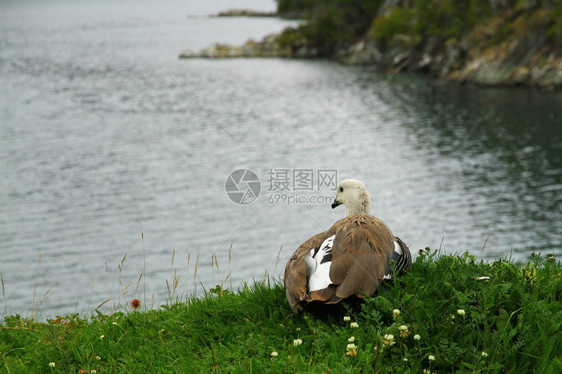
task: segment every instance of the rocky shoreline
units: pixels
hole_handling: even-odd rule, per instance
[[[275,33],[267,36],[262,40],[258,42],[251,39],[241,46],[234,46],[217,43],[200,50],[191,50],[189,49],[182,51],[178,58],[212,58],[216,59],[223,58],[241,58],[264,57],[277,57],[292,58],[293,56],[290,49],[281,47],[276,41],[278,36]]]
[[[427,41],[422,50],[412,49],[407,46],[397,46],[382,53],[373,41],[365,40],[360,42],[347,49],[338,52],[337,60],[343,63],[354,65],[376,65],[393,69],[399,68],[411,71],[428,73],[435,77],[462,83],[468,83],[485,86],[523,86],[536,87],[551,90],[557,90],[562,88],[562,57],[554,51],[539,45],[532,44],[532,38],[515,38],[508,42],[496,46],[484,48],[472,47],[464,41],[452,40],[441,40],[437,39]]]
[[[280,34],[269,34],[260,41],[249,40],[241,46],[235,46],[217,43],[200,50],[193,50],[187,49],[180,53],[179,58],[242,58],[265,57],[292,58],[315,58],[319,57],[317,50],[306,45],[305,39],[300,42],[293,40],[289,43],[284,40],[287,35],[293,35],[295,29],[291,27],[284,29]]]
[[[391,40],[383,49],[372,35],[367,34],[360,40],[348,46],[338,48],[331,58],[345,64],[376,66],[388,71],[402,70],[427,73],[434,77],[451,81],[486,86],[521,86],[536,87],[549,90],[562,90],[562,53],[560,49],[546,43],[543,29],[527,29],[514,33],[498,43],[490,43],[497,30],[486,23],[460,38],[429,37],[421,43],[406,35],[395,34]],[[260,41],[250,40],[241,46],[215,44],[198,51],[186,50],[180,54],[179,58],[243,58],[262,57],[303,58],[307,59],[325,57],[303,37],[298,28],[288,28],[277,34],[270,34]]]
[[[249,9],[232,9],[220,12],[212,17],[278,17],[277,12],[270,12],[256,11]]]

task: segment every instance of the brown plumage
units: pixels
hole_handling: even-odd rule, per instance
[[[360,180],[344,180],[338,186],[338,194],[332,207],[344,204],[349,215],[338,221],[328,230],[312,237],[299,246],[290,258],[285,268],[284,281],[286,296],[292,310],[296,313],[309,302],[316,301],[333,304],[353,295],[363,298],[374,293],[389,270],[389,262],[394,252],[395,245],[394,235],[384,222],[366,213],[370,210],[370,197]],[[329,279],[324,277],[324,283],[315,280],[316,284],[324,284],[321,289],[309,290],[313,281],[314,271],[323,272],[325,277],[329,274]],[[333,243],[330,248],[324,243],[333,236]],[[322,247],[327,249],[321,254]],[[321,255],[314,259],[317,252]],[[325,262],[327,266],[321,267]]]

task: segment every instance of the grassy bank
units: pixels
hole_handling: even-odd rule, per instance
[[[554,258],[534,256],[528,264],[518,264],[502,261],[487,263],[476,261],[468,254],[461,256],[440,256],[427,250],[421,252],[409,272],[394,283],[383,288],[361,305],[346,305],[330,314],[306,313],[294,316],[287,305],[282,285],[257,283],[234,292],[213,289],[206,297],[164,306],[157,310],[137,311],[107,315],[99,314],[87,319],[77,315],[61,317],[42,323],[11,316],[0,327],[0,371],[12,373],[45,372],[185,372],[263,373],[268,372],[400,373],[443,372],[479,372],[502,373],[514,372],[557,373],[562,371],[562,267]]]

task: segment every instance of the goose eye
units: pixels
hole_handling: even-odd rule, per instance
[[[341,192],[343,192],[343,187],[340,187],[339,190]]]

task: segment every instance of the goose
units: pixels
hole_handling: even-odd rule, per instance
[[[286,264],[284,275],[284,285],[288,302],[293,312],[298,313],[307,304],[313,301],[318,301],[327,304],[335,304],[353,295],[361,298],[372,295],[384,280],[392,280],[390,269],[390,261],[395,260],[395,273],[408,268],[411,263],[410,251],[404,242],[394,235],[383,221],[369,214],[371,200],[370,195],[362,181],[355,179],[345,179],[338,184],[336,197],[331,208],[345,205],[346,217],[339,220],[327,231],[314,235],[297,248]]]

